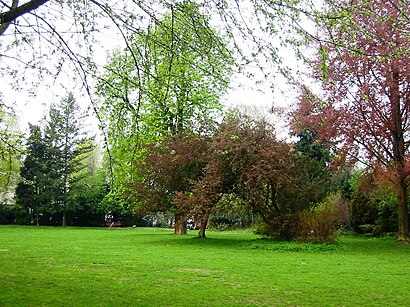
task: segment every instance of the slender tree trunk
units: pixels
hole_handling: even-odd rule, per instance
[[[37,210],[36,213],[36,225],[39,226],[40,226],[39,218],[39,214]]]
[[[187,224],[185,218],[186,217],[182,214],[175,214],[175,234],[180,235],[187,234]]]
[[[66,213],[67,212],[63,211],[62,222],[62,227],[65,227],[66,225]]]

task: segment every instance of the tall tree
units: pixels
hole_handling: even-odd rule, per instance
[[[241,1],[237,0],[219,1],[170,1],[166,0],[138,1],[86,1],[76,0],[65,1],[29,0],[23,3],[17,0],[0,1],[0,34],[2,38],[0,49],[0,74],[8,76],[13,89],[29,89],[34,95],[36,86],[52,83],[57,84],[58,76],[70,77],[74,77],[76,84],[80,83],[93,104],[97,118],[101,114],[94,96],[94,82],[113,84],[110,75],[102,76],[99,69],[103,64],[100,57],[95,54],[118,44],[124,46],[133,61],[121,61],[112,67],[112,73],[124,82],[134,83],[134,88],[143,88],[140,83],[144,84],[141,73],[150,76],[152,88],[160,83],[167,85],[160,90],[151,91],[152,98],[161,100],[174,90],[174,96],[184,97],[184,87],[193,85],[190,95],[200,97],[195,91],[197,75],[205,76],[207,80],[218,79],[221,71],[220,62],[212,60],[206,65],[200,60],[194,71],[179,72],[171,67],[183,67],[192,66],[191,58],[186,56],[187,62],[177,60],[183,50],[197,51],[204,60],[220,52],[226,52],[215,38],[215,32],[208,24],[219,28],[226,38],[227,44],[233,50],[238,70],[249,78],[266,81],[269,75],[288,72],[285,61],[281,61],[280,47],[290,44],[298,47],[301,43],[291,36],[295,30],[303,31],[298,17],[302,14],[310,18],[315,1],[307,0]],[[132,103],[115,104],[120,106],[113,118],[131,129],[136,127],[123,117],[137,117],[141,115],[135,103],[142,95],[136,91],[137,98],[121,94],[119,98],[129,98]],[[172,108],[173,117],[168,116],[168,126],[180,127],[190,113],[199,111],[192,107],[184,108],[179,101]],[[184,80],[178,94],[174,83],[166,81],[170,73],[182,76]],[[151,60],[161,52],[168,56],[158,70],[149,70],[155,63]],[[107,144],[106,123],[99,118]],[[128,159],[129,150],[113,154]],[[117,134],[120,143],[124,134],[127,138],[127,129]],[[38,78],[30,78],[33,68]],[[166,78],[155,78],[155,73]],[[49,83],[48,74],[54,76]],[[215,84],[210,83],[208,87],[212,89]],[[147,23],[151,25],[147,34]],[[129,63],[133,67],[124,69]],[[151,51],[146,53],[146,45]],[[165,117],[157,111],[159,117]],[[127,144],[125,140],[120,147]],[[131,70],[133,75],[127,75]]]
[[[101,113],[109,126],[111,146],[114,156],[118,150],[121,157],[125,149],[132,156],[139,138],[142,142],[154,142],[156,139],[180,133],[187,129],[197,130],[221,108],[220,98],[226,91],[231,72],[232,58],[222,38],[210,25],[209,19],[200,13],[199,7],[195,2],[185,1],[171,6],[163,18],[154,20],[143,33],[137,32],[132,34],[132,45],[123,51],[116,51],[111,58],[98,88],[102,100]],[[125,164],[131,157],[125,157]]]
[[[136,173],[132,169],[133,165],[131,161],[142,157],[137,149],[139,143],[154,143],[164,138],[181,134],[189,130],[201,134],[204,127],[208,127],[221,108],[220,99],[227,89],[232,67],[232,57],[223,39],[210,25],[209,19],[202,14],[198,5],[190,0],[169,6],[168,12],[163,18],[153,21],[143,33],[137,32],[132,35],[132,45],[123,52],[117,51],[110,60],[98,89],[103,101],[101,109],[110,131],[109,138],[111,154],[114,158],[117,181],[121,183],[132,182]],[[178,225],[185,222],[177,221]]]
[[[340,149],[341,153],[355,159],[360,159],[388,177],[395,184],[398,207],[399,223],[398,241],[409,241],[408,207],[407,202],[408,195],[410,112],[410,26],[409,22],[410,8],[407,1],[396,0],[386,1],[366,1],[344,1],[336,3],[326,1],[329,10],[327,16],[333,16],[330,23],[321,24],[320,39],[318,46],[318,57],[313,63],[313,76],[321,81],[323,94],[315,95],[305,87],[295,118],[295,125],[312,128],[321,138],[333,141]]]
[[[48,122],[45,131],[45,140],[50,149],[52,156],[51,176],[57,179],[58,191],[55,196],[54,203],[57,211],[62,213],[62,226],[66,226],[66,215],[67,211],[75,209],[76,204],[73,191],[74,184],[81,178],[81,174],[80,170],[86,168],[88,165],[81,162],[93,151],[93,140],[85,135],[83,124],[84,116],[80,113],[81,111],[72,93],[68,93],[66,97],[62,99],[59,104],[53,104],[50,108]]]
[[[16,203],[28,209],[32,219],[32,223],[34,222],[33,217],[37,225],[40,225],[39,214],[45,211],[51,204],[56,185],[54,179],[51,175],[51,153],[47,145],[44,140],[40,126],[30,125],[30,133],[27,142],[27,152],[22,166],[20,172],[21,180],[18,184],[16,190]]]

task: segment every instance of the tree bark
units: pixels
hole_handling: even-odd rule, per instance
[[[396,190],[398,201],[398,210],[399,224],[398,241],[402,241],[409,242],[408,208],[407,206],[408,188],[407,174],[405,164],[405,143],[403,129],[403,121],[401,113],[400,98],[400,73],[397,65],[393,64],[392,69],[392,80],[390,88],[390,99],[392,120],[394,127],[392,131],[392,144],[393,154],[396,170],[395,168],[396,176]]]
[[[206,218],[203,219],[202,218],[199,226],[198,238],[206,238],[206,230],[208,222],[208,219]]]
[[[188,234],[187,233],[187,224],[185,218],[186,217],[182,214],[175,214],[175,228],[174,233],[178,235]]]
[[[409,231],[408,214],[407,197],[408,195],[406,177],[400,174],[399,175],[399,181],[400,189],[398,195],[398,209],[399,227],[398,238],[397,238],[399,242],[409,242]]]
[[[8,23],[13,21],[20,16],[21,16],[35,9],[49,1],[50,0],[32,0],[20,6],[16,7],[12,7],[10,10],[3,13],[0,13],[0,25]]]

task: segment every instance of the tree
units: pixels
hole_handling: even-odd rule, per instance
[[[181,1],[171,2],[164,0],[155,0],[148,3],[137,1],[113,4],[107,1],[65,1],[31,0],[21,4],[16,0],[9,0],[0,2],[0,35],[10,32],[16,34],[14,47],[31,48],[35,51],[39,43],[51,51],[47,55],[56,54],[58,64],[57,72],[63,64],[61,59],[70,60],[84,85],[89,85],[87,76],[95,74],[95,69],[87,71],[86,68],[91,68],[95,63],[90,57],[93,48],[100,33],[109,33],[114,30],[124,41],[128,49],[131,45],[128,34],[138,32],[145,28],[148,20],[161,20],[165,9],[176,8],[191,1]],[[301,14],[311,18],[314,1],[309,0],[299,1],[265,1],[261,3],[243,2],[236,0],[232,0],[222,3],[204,2],[197,6],[204,15],[211,16],[227,35],[235,48],[244,68],[250,63],[252,58],[257,61],[266,65],[271,61],[275,64],[281,64],[279,53],[278,42],[273,40],[267,39],[266,34],[272,34],[279,39],[281,44],[298,43],[296,40],[280,34],[288,34],[293,30],[303,31],[298,19]],[[31,64],[35,63],[36,68],[46,69],[47,65],[42,61],[46,55],[39,52],[34,52]],[[182,22],[195,24],[198,20],[187,11]],[[68,27],[61,26],[62,19]],[[269,74],[269,69],[265,69],[263,74]],[[260,57],[261,53],[266,57],[265,61]],[[77,49],[81,44],[83,48]],[[8,57],[13,57],[9,52]]]
[[[21,144],[23,137],[18,127],[18,123],[16,118],[12,112],[7,111],[6,107],[3,105],[0,97],[0,170],[0,203],[10,203],[13,197],[14,191],[18,181],[18,177],[21,157],[23,153],[23,147]]]
[[[74,187],[76,182],[82,178],[80,171],[88,166],[82,162],[92,151],[94,145],[91,138],[84,135],[83,126],[81,121],[85,118],[80,113],[80,108],[71,92],[59,103],[51,106],[49,112],[49,117],[45,131],[45,141],[51,152],[51,171],[49,176],[55,179],[58,189],[54,195],[53,204],[57,212],[62,212],[62,226],[66,226],[66,215],[67,211],[75,209],[76,203],[74,197]]]
[[[313,76],[322,83],[322,94],[316,96],[304,86],[302,98],[295,116],[296,120],[294,124],[312,128],[324,140],[329,140],[339,147],[340,158],[353,158],[353,163],[359,159],[387,177],[394,183],[398,206],[399,224],[398,241],[409,241],[408,210],[407,200],[408,196],[409,152],[410,102],[410,57],[408,52],[410,45],[410,29],[408,19],[410,10],[407,2],[398,0],[386,1],[369,1],[346,1],[339,3],[328,2],[328,16],[334,17],[321,24],[320,41],[317,41],[318,58],[312,62]]]
[[[40,225],[39,215],[51,205],[52,201],[52,197],[55,191],[55,183],[54,179],[51,175],[51,153],[43,137],[40,127],[35,125],[30,125],[30,134],[27,140],[27,153],[20,171],[21,180],[18,184],[16,190],[16,203],[28,209],[29,212],[32,218],[32,224],[34,216],[37,225]]]
[[[172,136],[156,144],[148,144],[144,146],[145,158],[140,160],[135,160],[137,175],[134,180],[124,184],[123,199],[132,204],[140,212],[163,212],[170,211],[174,213],[175,221],[175,234],[186,234],[186,219],[191,213],[191,207],[186,201],[178,202],[175,201],[176,197],[182,193],[190,192],[195,182],[203,176],[204,169],[206,161],[207,148],[206,139],[193,135],[180,135]]]
[[[390,181],[381,182],[379,177],[369,169],[356,172],[354,177],[349,182],[352,189],[350,203],[350,225],[355,232],[360,233],[365,233],[375,235],[381,235],[390,232],[394,232],[397,228],[397,197],[395,196],[394,189]]]
[[[255,120],[249,117],[235,115],[222,124],[218,134],[214,139],[212,151],[217,154],[222,175],[223,193],[235,193],[248,203],[254,212],[260,215],[262,219],[268,227],[266,234],[283,239],[294,239],[297,235],[298,214],[302,211],[311,208],[325,197],[329,190],[330,178],[320,162],[300,154],[294,150],[290,144],[277,140],[273,129],[265,120]]]
[[[151,23],[146,31],[133,33],[132,45],[123,52],[117,51],[111,59],[98,87],[99,93],[103,98],[101,117],[106,119],[109,130],[109,142],[117,183],[122,184],[141,180],[136,177],[139,171],[134,169],[133,160],[142,159],[142,154],[138,149],[140,143],[157,143],[162,139],[190,132],[206,133],[213,121],[221,108],[220,99],[227,89],[231,71],[232,58],[223,39],[210,25],[209,19],[202,14],[198,5],[188,0],[171,6],[164,17]],[[176,213],[176,223],[182,231],[186,222],[177,220],[185,214]]]
[[[231,72],[232,58],[223,39],[210,25],[209,19],[202,14],[198,5],[193,2],[186,1],[170,6],[167,13],[162,18],[154,20],[142,34],[140,30],[132,34],[131,46],[123,51],[114,52],[99,83],[98,92],[103,101],[101,105],[101,117],[105,119],[109,134],[110,149],[117,162],[125,165],[135,157],[135,149],[138,143],[154,142],[162,138],[189,130],[197,130],[204,127],[204,122],[208,123],[221,108],[220,98],[226,91]],[[124,169],[125,173],[130,173],[130,169]]]

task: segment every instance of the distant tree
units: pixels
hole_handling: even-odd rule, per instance
[[[20,170],[20,174],[21,180],[17,186],[15,195],[17,204],[27,208],[32,218],[32,223],[34,222],[33,218],[35,218],[35,224],[40,225],[39,214],[45,211],[51,204],[56,189],[55,178],[52,177],[51,164],[51,153],[43,137],[40,126],[30,125],[30,133],[27,142],[27,152],[22,166]]]
[[[386,1],[364,1],[343,1],[337,4],[327,0],[328,16],[334,16],[325,24],[320,24],[320,41],[317,41],[318,57],[313,62],[312,75],[322,82],[323,95],[316,95],[304,86],[302,98],[295,116],[295,124],[310,127],[317,132],[320,139],[330,141],[339,146],[340,162],[349,159],[353,162],[359,160],[373,167],[374,171],[387,177],[394,183],[398,206],[399,224],[398,241],[409,241],[408,209],[409,139],[410,116],[409,112],[410,58],[408,51],[410,47],[410,28],[408,20],[410,8],[407,2],[398,0]]]
[[[78,160],[81,165],[71,177],[77,180],[72,181],[71,192],[71,198],[75,201],[76,205],[70,215],[75,220],[70,220],[71,224],[78,225],[86,225],[101,226],[104,220],[104,215],[115,210],[106,206],[106,201],[105,199],[110,192],[109,177],[109,173],[102,162],[101,150],[98,146],[94,146],[93,152],[86,151],[79,156]],[[90,146],[90,143],[86,143],[85,146]]]
[[[21,157],[23,153],[23,145],[22,147],[23,136],[18,127],[18,123],[16,117],[10,112],[6,108],[2,103],[0,98],[0,203],[11,203],[13,196],[19,177],[20,166]]]
[[[320,162],[324,165],[330,162],[330,150],[323,144],[317,139],[317,132],[313,131],[307,127],[303,127],[303,128],[297,131],[291,131],[299,140],[294,144],[294,148],[301,153],[306,156]]]
[[[54,210],[62,214],[62,226],[66,226],[66,213],[70,210],[74,210],[77,204],[75,200],[75,183],[82,178],[81,170],[87,168],[87,164],[83,164],[83,160],[92,152],[94,145],[91,138],[85,135],[83,124],[84,117],[80,112],[80,108],[71,92],[58,104],[54,104],[50,107],[49,116],[45,130],[45,141],[51,153],[51,159],[50,176],[56,180],[57,190],[53,200]]]

